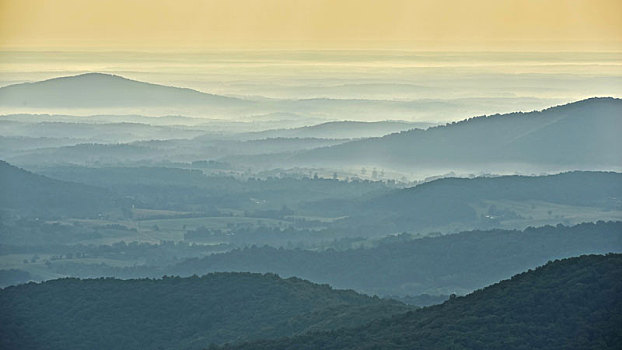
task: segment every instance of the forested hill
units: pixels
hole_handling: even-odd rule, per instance
[[[314,251],[279,249],[268,247],[254,247],[221,254],[214,254],[201,259],[191,259],[163,271],[157,270],[146,272],[140,268],[108,272],[115,274],[131,273],[160,275],[164,273],[179,275],[201,274],[210,271],[236,271],[273,272],[283,276],[296,276],[320,283],[326,283],[339,288],[350,288],[371,294],[388,295],[401,295],[466,293],[542,264],[551,259],[570,257],[585,254],[622,253],[622,222],[600,222],[567,227],[560,225],[556,227],[529,228],[523,231],[509,230],[472,231],[438,237],[404,240],[399,237],[373,248],[338,251]]]
[[[44,217],[70,216],[74,217],[87,216],[95,216],[113,211],[129,206],[128,201],[115,195],[110,191],[100,188],[77,183],[61,181],[32,173],[0,160],[0,210],[14,211],[21,216],[30,215]]]
[[[200,277],[129,280],[103,279],[82,280],[76,279],[59,279],[37,284],[32,283],[0,290],[0,349],[34,349],[142,350],[151,349],[203,349],[211,344],[253,339],[290,336],[312,330],[321,330],[359,326],[377,318],[405,312],[413,308],[400,303],[373,298],[350,291],[335,290],[326,285],[318,285],[296,278],[282,279],[272,274],[263,275],[246,273],[218,273]]]
[[[502,350],[525,349],[622,349],[622,254],[603,256],[585,256],[552,262],[533,271],[528,271],[464,297],[453,298],[441,305],[434,306],[372,323],[357,329],[318,333],[274,341],[261,341],[224,349],[285,350],[337,349],[342,350],[391,349],[497,349]]]
[[[552,175],[538,176],[506,176],[466,178],[444,178],[421,184],[417,186],[394,192],[373,200],[376,208],[390,204],[400,207],[410,204],[414,201],[425,202],[436,197],[444,198],[449,197],[458,201],[496,200],[500,199],[516,201],[530,200],[572,205],[597,206],[610,206],[622,204],[611,200],[622,195],[622,173],[589,171],[575,171]]]
[[[590,166],[614,166],[619,168],[622,164],[618,151],[622,146],[622,100],[610,98],[594,98],[540,111],[478,117],[425,130],[412,130],[376,138],[355,141],[335,146],[308,151],[295,156],[291,161],[305,164],[328,165],[333,164],[370,165],[397,168],[419,169],[424,166],[455,167],[491,163],[522,164],[544,164],[551,166],[585,167]]]
[[[390,232],[399,232],[404,230],[423,229],[433,230],[444,225],[459,223],[485,228],[482,215],[489,215],[485,219],[504,220],[520,217],[512,209],[511,203],[529,205],[545,202],[573,206],[606,208],[608,210],[620,210],[622,206],[622,174],[611,172],[570,172],[560,174],[544,176],[510,176],[467,178],[444,178],[419,185],[411,188],[396,190],[386,194],[382,194],[363,203],[350,212],[343,213],[351,217],[343,222],[344,226],[364,224],[368,227],[381,227]],[[488,209],[478,213],[477,207]],[[507,209],[501,210],[504,205]]]

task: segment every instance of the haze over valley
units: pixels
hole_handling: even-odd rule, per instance
[[[85,2],[27,0],[0,4],[0,349],[622,349],[622,84],[619,3],[604,1],[499,2],[484,0],[442,6],[424,1],[211,1]]]

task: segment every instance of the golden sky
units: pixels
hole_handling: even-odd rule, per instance
[[[229,49],[264,48],[390,48],[428,50],[442,49],[535,50],[622,50],[622,0],[397,0],[89,0],[0,0],[0,48],[35,49],[152,49],[165,50],[222,48]]]

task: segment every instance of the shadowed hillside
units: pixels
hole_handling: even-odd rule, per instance
[[[201,258],[191,258],[175,265],[165,267],[141,266],[118,268],[101,264],[78,264],[70,262],[53,264],[51,268],[54,272],[82,277],[107,276],[130,278],[149,276],[176,275],[187,276],[219,271],[262,272],[272,272],[284,276],[295,276],[319,283],[327,283],[338,288],[347,288],[371,294],[400,296],[426,294],[437,295],[464,294],[525,270],[542,264],[549,260],[587,254],[622,253],[622,223],[617,222],[586,223],[571,227],[560,226],[554,227],[529,228],[523,231],[507,230],[472,231],[438,237],[414,239],[405,235],[388,238],[372,248],[316,251],[267,247],[252,247],[214,254]]]
[[[511,176],[467,178],[448,178],[436,180],[413,187],[394,191],[388,194],[384,194],[354,206],[353,210],[343,214],[352,216],[342,222],[343,226],[364,224],[370,227],[376,227],[393,232],[417,229],[435,230],[445,225],[458,223],[482,228],[489,224],[495,226],[504,221],[508,222],[525,219],[525,214],[534,215],[530,210],[519,213],[520,206],[534,206],[538,203],[549,203],[560,205],[603,208],[609,211],[619,211],[622,207],[622,174],[610,172],[571,172],[545,176]]]
[[[296,276],[320,283],[328,283],[340,288],[350,288],[368,293],[377,293],[383,295],[402,295],[466,293],[522,271],[542,264],[551,259],[594,253],[622,252],[622,222],[613,223],[583,224],[572,227],[553,227],[531,228],[521,231],[492,230],[488,231],[475,231],[437,237],[391,242],[373,248],[322,252],[278,249],[266,247],[237,250],[228,253],[211,255],[202,259],[191,259],[172,268],[166,273],[187,275],[212,271],[235,271],[274,272],[284,276]]]
[[[167,277],[155,280],[144,279],[136,280],[97,279],[91,280],[63,279],[0,289],[0,348],[5,349],[170,349],[203,349],[210,344],[261,338],[289,336],[311,330],[333,329],[360,325],[379,317],[405,312],[412,308],[396,302],[380,300],[348,291],[334,290],[325,285],[318,285],[295,278],[285,280],[273,275],[223,273],[189,278]]]
[[[0,209],[12,211],[22,216],[29,215],[37,215],[45,217],[56,216],[93,216],[128,206],[129,202],[116,196],[110,191],[96,187],[76,183],[61,181],[35,174],[13,166],[1,160],[0,163]]]
[[[466,167],[491,163],[510,164],[545,164],[549,166],[595,166],[622,167],[619,151],[622,147],[622,141],[619,136],[622,132],[622,100],[610,98],[594,98],[535,112],[484,116],[423,130],[412,130],[377,138],[362,140],[306,152],[291,158],[294,163],[322,165],[348,164],[352,165],[367,164],[404,169],[420,169],[424,167]]]
[[[431,307],[371,323],[361,328],[319,333],[273,341],[261,341],[227,349],[280,350],[345,349],[504,349],[619,349],[622,345],[622,254],[602,256],[585,256],[551,262],[542,267],[518,275],[464,297],[453,298],[441,305]]]

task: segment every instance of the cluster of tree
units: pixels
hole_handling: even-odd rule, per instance
[[[622,254],[612,254],[604,256],[592,255],[551,262],[542,267],[515,276],[464,297],[452,297],[445,303],[374,322],[358,328],[308,334],[286,339],[257,341],[237,346],[230,345],[220,348],[229,350],[262,349],[278,350],[337,349],[341,350],[384,349],[497,349],[501,350],[536,349],[621,349],[622,343]]]
[[[273,274],[219,273],[198,277],[128,280],[106,279],[81,280],[77,279],[60,279],[37,284],[33,283],[0,289],[0,348],[5,349],[141,349],[198,349],[206,347],[211,343],[239,342],[245,340],[289,336],[313,330],[323,330],[362,325],[374,319],[412,310],[409,306],[393,301],[370,297],[350,291],[335,290],[326,285],[319,285],[295,278],[282,279]]]

